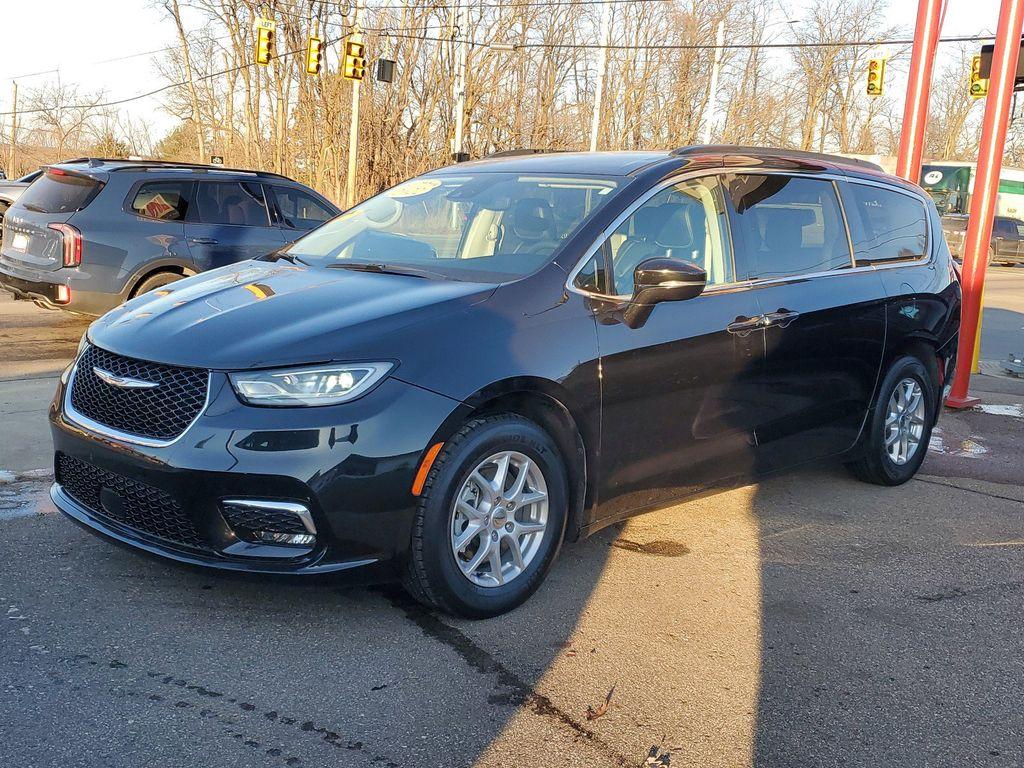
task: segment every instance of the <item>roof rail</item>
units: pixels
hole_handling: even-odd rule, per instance
[[[83,157],[58,162],[53,165],[87,163],[91,166],[99,166],[105,164],[117,164],[123,167],[112,169],[113,171],[140,168],[177,168],[201,171],[211,171],[233,173],[244,173],[264,177],[291,180],[287,177],[273,172],[259,170],[231,168],[218,165],[171,161],[165,160],[133,160],[121,158],[106,158]]]
[[[567,150],[561,150],[537,148],[521,148],[494,152],[486,155],[486,158],[490,158],[509,157],[564,152]]]
[[[683,156],[699,154],[740,154],[758,157],[767,156],[790,157],[797,159],[813,160],[862,168],[883,172],[885,171],[880,165],[865,160],[845,157],[841,155],[814,152],[802,150],[753,146],[719,144],[717,145],[694,145],[681,147],[671,151],[673,156]]]

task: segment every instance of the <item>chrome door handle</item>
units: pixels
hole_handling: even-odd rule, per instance
[[[766,327],[775,327],[786,328],[795,320],[800,316],[800,312],[791,311],[781,308],[779,310],[769,313],[764,316]]]
[[[728,332],[737,335],[741,337],[745,337],[755,330],[763,326],[765,320],[764,316],[751,317],[739,316],[730,324],[727,327]]]
[[[188,241],[189,244],[200,244],[204,245],[209,244],[217,244],[218,240],[214,238],[204,237],[197,237],[195,238],[189,238]]]

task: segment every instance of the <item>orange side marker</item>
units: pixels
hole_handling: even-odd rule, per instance
[[[428,449],[415,476],[411,491],[414,496],[420,496],[432,465],[444,443],[436,443]]]

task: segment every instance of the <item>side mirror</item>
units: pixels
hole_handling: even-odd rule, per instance
[[[668,301],[680,301],[693,298],[701,294],[706,287],[707,275],[704,269],[692,262],[676,258],[660,257],[643,261],[634,269],[634,290],[632,298],[624,313],[624,320],[629,327],[640,327],[646,322],[656,304]]]

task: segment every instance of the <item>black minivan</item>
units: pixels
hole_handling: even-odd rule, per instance
[[[525,154],[464,163],[414,178],[362,203],[272,256],[212,270],[132,300],[93,323],[58,388],[50,413],[56,453],[52,499],[71,519],[118,542],[182,562],[243,571],[304,574],[360,569],[378,579],[396,575],[425,604],[479,618],[505,612],[527,598],[545,577],[562,543],[624,518],[810,461],[836,457],[866,481],[892,486],[907,481],[920,467],[956,361],[961,291],[935,208],[923,190],[865,163],[816,154],[744,147],[704,146],[662,152]]]
[[[309,188],[278,174],[167,162],[81,158],[46,167],[5,213],[0,244],[0,287],[47,309],[62,309],[86,315],[99,315],[129,299],[201,271],[265,255],[288,244],[339,213],[339,208]]]

